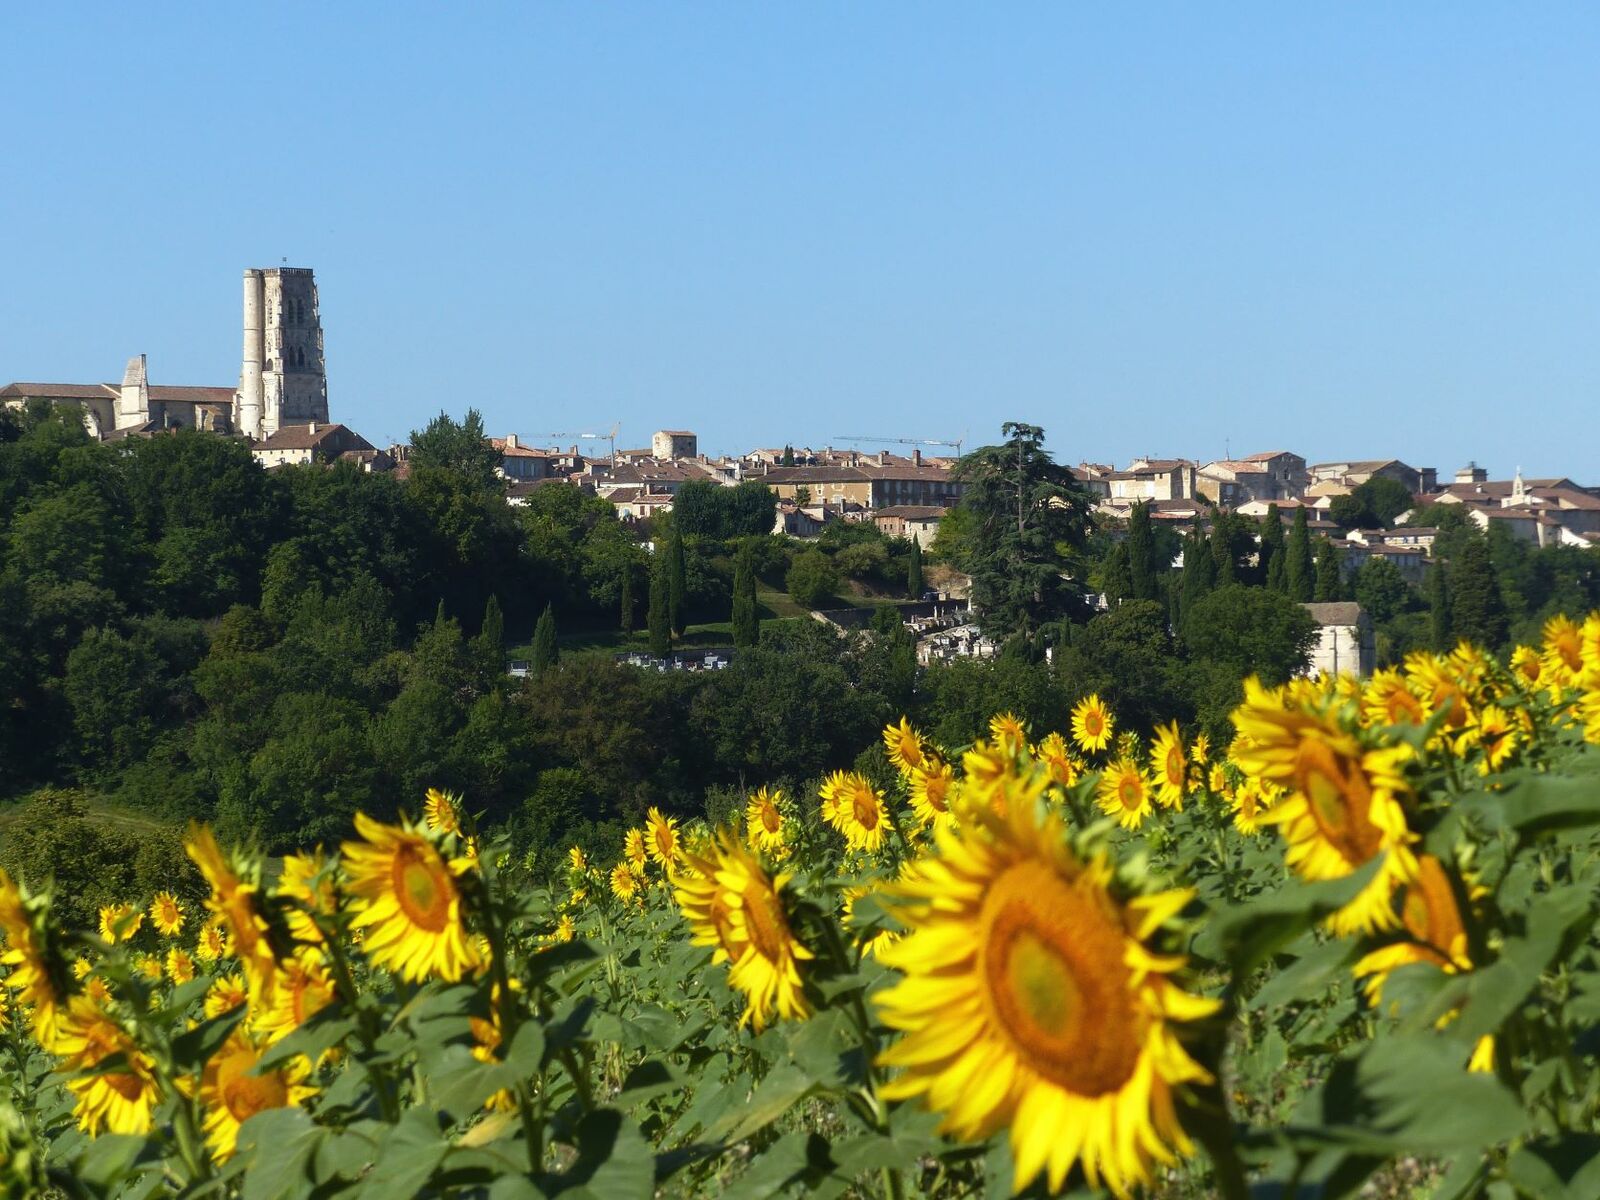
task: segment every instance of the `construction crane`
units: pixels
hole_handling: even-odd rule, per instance
[[[536,436],[558,443],[565,439],[588,440],[605,440],[609,442],[610,450],[610,462],[615,466],[616,458],[616,440],[620,430],[620,422],[616,422],[607,433],[577,432],[573,431],[548,433]]]
[[[835,437],[835,441],[849,443],[896,444],[949,447],[954,449],[957,457],[961,457],[961,450],[966,438],[965,432],[960,439],[948,441],[944,440],[880,437]]]

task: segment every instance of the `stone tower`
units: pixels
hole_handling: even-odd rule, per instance
[[[246,269],[243,284],[243,355],[237,403],[237,431],[251,438],[263,438],[286,426],[329,422],[323,341],[315,281],[310,268]]]

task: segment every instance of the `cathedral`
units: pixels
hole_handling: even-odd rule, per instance
[[[152,385],[148,379],[145,355],[130,359],[120,384],[12,383],[0,389],[0,404],[18,408],[36,399],[79,406],[89,433],[104,440],[180,427],[204,429],[262,441],[287,426],[325,425],[329,422],[324,349],[316,286],[311,268],[247,268],[243,280],[243,353],[238,387]]]

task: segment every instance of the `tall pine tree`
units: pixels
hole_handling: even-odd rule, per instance
[[[630,564],[622,572],[620,584],[620,603],[619,626],[623,633],[631,633],[634,627],[635,604],[634,589],[634,570]]]
[[[1328,602],[1340,600],[1343,594],[1342,577],[1342,553],[1328,537],[1319,538],[1315,562],[1315,601]]]
[[[1101,569],[1101,587],[1108,605],[1114,605],[1132,596],[1132,583],[1130,575],[1128,547],[1125,540],[1115,543],[1107,554]]]
[[[1287,542],[1285,570],[1285,589],[1290,598],[1300,602],[1312,601],[1315,586],[1313,558],[1305,507],[1296,508],[1294,522]]]
[[[741,543],[736,559],[733,588],[732,637],[735,646],[742,648],[756,645],[759,641],[759,620],[757,608],[754,558],[751,544],[748,539]]]
[[[1507,639],[1509,626],[1505,605],[1487,544],[1482,538],[1475,537],[1468,541],[1452,565],[1452,593],[1450,607],[1454,634],[1459,639],[1468,640],[1488,652],[1496,652]]]
[[[1141,600],[1156,599],[1159,593],[1156,571],[1155,554],[1148,504],[1143,502],[1134,505],[1130,517],[1126,542],[1131,598]]]
[[[1184,561],[1181,584],[1181,612],[1185,620],[1199,601],[1213,590],[1216,584],[1215,561],[1208,543],[1197,527],[1188,537],[1184,549]]]
[[[553,608],[548,604],[535,625],[532,647],[531,673],[536,680],[558,661],[559,657]]]
[[[906,590],[911,600],[920,600],[924,590],[921,544],[913,538],[908,558]]]
[[[685,553],[681,535],[675,528],[671,533],[667,546],[668,619],[673,636],[682,638],[684,630],[684,608],[686,585],[686,572]]]
[[[1234,518],[1227,511],[1215,510],[1209,541],[1209,552],[1213,561],[1214,582],[1216,586],[1224,586],[1237,582],[1236,562],[1233,549],[1232,536]]]
[[[504,621],[497,594],[491,593],[486,603],[484,617],[479,633],[472,643],[472,650],[482,669],[491,679],[504,673]]]
[[[1280,513],[1276,504],[1269,504],[1266,515],[1261,519],[1259,543],[1258,570],[1262,582],[1269,588],[1280,592],[1284,590],[1284,558],[1286,546]]]
[[[1450,589],[1445,567],[1442,562],[1435,561],[1427,573],[1427,592],[1429,607],[1431,649],[1442,653],[1450,651],[1455,646],[1450,597]]]
[[[669,594],[670,588],[665,554],[661,553],[653,562],[650,576],[648,610],[649,645],[651,654],[657,657],[665,657],[671,650],[671,630],[669,608]]]

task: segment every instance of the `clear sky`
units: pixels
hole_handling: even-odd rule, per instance
[[[643,445],[654,428],[693,428],[713,452],[866,435],[992,441],[1006,418],[1041,424],[1065,461],[1294,449],[1312,459],[1394,456],[1449,472],[1466,460],[1600,483],[1600,9],[1593,5],[1007,4],[6,4],[0,14],[0,380],[116,381],[128,356],[146,351],[155,383],[236,384],[243,267],[313,266],[320,286],[332,415],[383,445],[438,412],[478,406],[492,431],[538,435],[622,424],[624,444]]]

